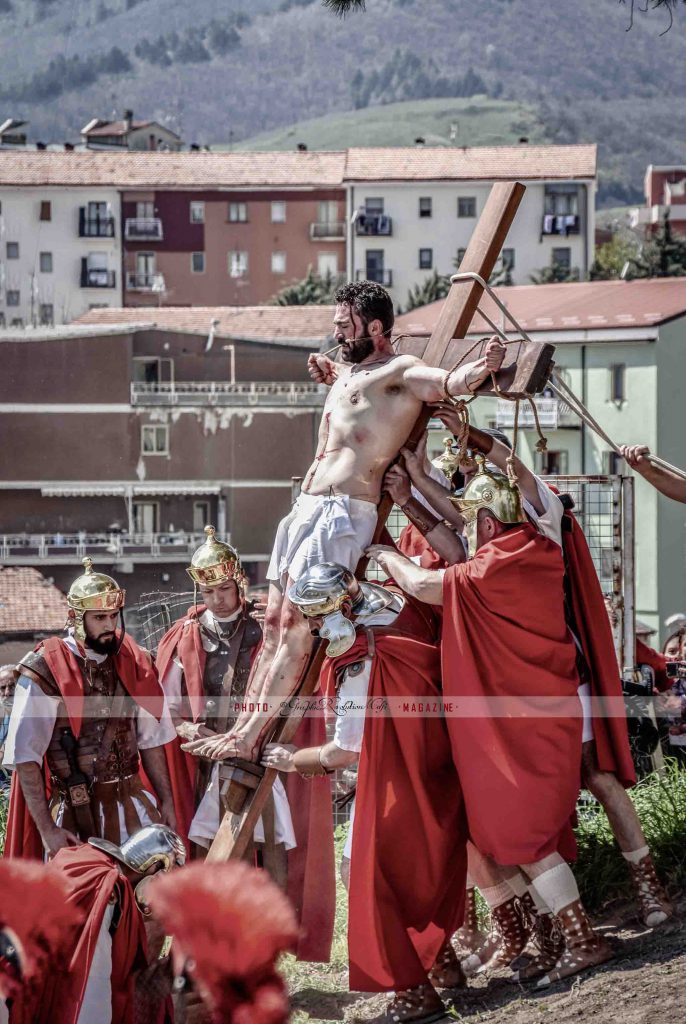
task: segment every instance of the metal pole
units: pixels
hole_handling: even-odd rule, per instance
[[[625,672],[633,672],[635,668],[635,552],[634,487],[634,477],[621,477],[622,546],[622,584],[624,597],[623,620],[623,636],[622,665]]]

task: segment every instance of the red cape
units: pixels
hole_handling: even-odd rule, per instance
[[[582,723],[574,645],[565,620],[563,596],[564,565],[559,546],[527,524],[504,533],[478,550],[473,559],[445,570],[442,660],[444,698],[471,698],[462,705],[466,717],[447,716],[455,763],[463,790],[471,839],[480,851],[503,865],[530,864],[559,849],[569,856],[574,848],[570,825],[579,791]]]
[[[288,853],[288,894],[296,909],[301,929],[296,952],[298,959],[316,962],[329,962],[335,914],[335,864],[333,838],[333,816],[330,781],[326,778],[308,782],[295,773],[286,775],[286,786],[297,846]],[[198,619],[206,607],[202,605],[189,609],[187,615],[172,626],[160,643],[157,654],[157,666],[161,681],[176,654],[181,659],[194,722],[204,709],[203,677],[206,660]],[[181,740],[165,745],[180,834],[188,847],[188,832],[195,812],[196,758],[181,750]],[[319,745],[326,742],[324,718],[304,717],[294,741],[299,746]]]
[[[408,558],[419,558],[420,567],[431,570],[447,568],[447,562],[433,549],[424,536],[412,523],[408,523],[401,533],[396,544],[398,550]]]
[[[442,944],[462,923],[466,880],[466,826],[459,782],[451,757],[450,744],[444,718],[421,715],[368,715],[359,764],[351,861],[348,933],[350,989],[365,991],[405,989],[425,982]],[[395,635],[395,629],[413,621],[411,605],[407,616],[404,611],[387,633],[383,627],[374,630],[375,655],[370,679],[369,698],[407,698],[408,702],[440,699],[440,655],[434,643],[408,635]],[[345,656],[325,662],[322,679],[328,694],[335,688],[334,672],[368,654],[368,633],[359,629],[355,645]]]
[[[572,514],[566,511],[565,516],[572,526],[571,531],[563,530],[564,552],[575,628],[590,674],[590,685],[595,710],[599,708],[601,715],[594,714],[592,722],[599,770],[614,773],[626,788],[634,785],[637,779],[630,750],[626,717],[616,715],[616,707],[623,708],[623,696],[612,632],[596,570],[583,531]],[[610,698],[615,714],[602,715],[603,701]]]
[[[120,873],[112,859],[87,843],[79,847],[61,850],[52,861],[52,866],[60,870],[68,889],[68,900],[81,908],[86,916],[67,970],[46,977],[43,991],[30,1007],[19,1004],[12,1009],[11,1024],[77,1024],[79,1013],[98,936],[106,908],[115,886],[119,889],[121,917],[113,936],[112,949],[112,1021],[118,1024],[133,1024],[135,970],[146,965],[146,940],[143,919],[136,906],[132,886]]]
[[[116,671],[127,692],[139,705],[159,719],[163,708],[163,695],[155,669],[148,654],[126,634],[121,649],[115,657]],[[78,661],[60,637],[50,637],[37,646],[49,667],[58,686],[66,707],[72,729],[77,738],[80,734],[83,713],[83,683]],[[15,771],[12,779],[4,853],[7,857],[43,858],[43,845],[27,806]],[[44,762],[46,774],[46,795],[49,791],[47,763]],[[175,785],[172,777],[172,790],[182,788]]]

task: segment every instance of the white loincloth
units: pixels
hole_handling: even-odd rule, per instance
[[[334,562],[353,570],[372,541],[377,521],[377,508],[374,503],[345,495],[331,496],[314,496],[301,493],[290,512],[279,524],[267,575],[268,581],[281,582],[286,575],[296,581],[312,566],[326,562]]]
[[[591,695],[590,683],[582,683],[579,687],[577,692],[582,706],[583,716],[582,743],[594,740]]]
[[[198,845],[209,848],[219,828],[221,813],[218,776],[219,764],[215,764],[208,787],[198,807],[189,829],[189,838]],[[297,845],[287,796],[281,779],[277,777],[273,786],[275,817],[275,842],[285,844],[286,851],[292,849]],[[264,842],[264,831],[261,817],[255,826],[254,837],[255,842]]]

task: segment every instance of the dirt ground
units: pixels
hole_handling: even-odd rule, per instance
[[[507,979],[507,971],[470,981],[468,989],[458,994],[449,1008],[446,1020],[491,1024],[534,1024],[551,1021],[561,1024],[584,1019],[600,1024],[678,1024],[686,1019],[686,905],[685,901],[678,906],[675,920],[652,932],[641,927],[632,915],[631,907],[622,907],[597,922],[598,929],[608,938],[616,953],[616,959],[601,967],[539,992],[510,983]],[[369,1024],[384,1013],[387,996],[366,997],[346,991],[346,973],[308,964],[307,974],[299,979],[292,991],[293,1019],[297,1024],[319,1020]]]

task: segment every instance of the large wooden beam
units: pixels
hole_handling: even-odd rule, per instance
[[[475,272],[487,282],[494,268],[525,191],[525,186],[517,182],[503,182],[494,185],[474,231],[461,265],[461,270]],[[228,797],[232,803],[244,801],[243,809],[238,813],[226,812],[208,854],[207,861],[220,861],[242,858],[247,851],[255,826],[268,799],[278,772],[269,768],[252,794],[231,783],[235,792]],[[484,289],[477,281],[453,282],[446,298],[438,321],[424,352],[424,360],[432,366],[443,365],[453,339],[465,337]],[[318,643],[298,691],[299,695],[308,696],[316,689],[324,656],[324,645]],[[295,733],[300,720],[292,716],[278,722],[272,738],[287,743]],[[431,418],[431,409],[424,407],[407,442],[410,447],[416,447]],[[378,542],[393,504],[389,495],[384,494],[379,505],[374,542]],[[357,567],[356,573],[361,579],[368,563],[365,557]]]

